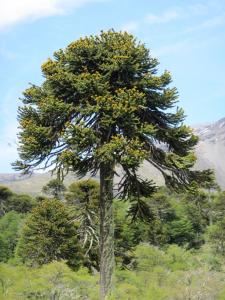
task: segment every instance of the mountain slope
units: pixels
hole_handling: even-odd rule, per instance
[[[201,169],[211,168],[215,170],[216,177],[219,185],[224,189],[225,187],[225,118],[224,118],[214,123],[196,127],[194,130],[197,135],[198,135],[200,139],[198,144],[196,148],[196,154],[198,158],[197,165],[196,163],[196,168]]]

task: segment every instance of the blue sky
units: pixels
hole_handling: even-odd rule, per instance
[[[131,32],[151,50],[151,54],[160,60],[159,72],[165,69],[171,71],[173,79],[173,85],[177,87],[180,97],[179,106],[183,107],[187,116],[187,124],[196,124],[215,121],[225,116],[225,25],[225,0],[194,0],[172,0],[168,1],[164,0],[50,0],[0,0],[1,7],[0,18],[0,107],[1,111],[0,128],[0,153],[1,157],[0,166],[0,173],[11,172],[10,163],[17,159],[16,142],[17,122],[16,118],[18,105],[20,104],[19,98],[29,82],[37,84],[43,82],[39,66],[56,50],[64,47],[72,41],[82,36],[99,33],[99,31],[113,28],[117,30],[125,30]]]

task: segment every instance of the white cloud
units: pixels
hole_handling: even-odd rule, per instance
[[[158,49],[155,50],[157,51],[154,51],[157,56],[163,56],[165,55],[178,53],[188,49],[193,45],[190,40],[184,40],[175,43],[163,46]]]
[[[216,13],[220,13],[224,8],[225,7],[221,5],[220,1],[212,0],[214,1],[207,1],[206,3],[198,2],[195,3],[191,5],[187,5],[178,7],[175,7],[158,14],[152,14],[154,13],[147,14],[146,18],[145,19],[146,22],[152,24],[161,24],[170,22],[179,19],[190,18],[195,16],[198,17],[201,15],[206,15],[213,12]]]
[[[1,160],[0,163],[0,168],[1,172],[10,172],[11,168],[11,163],[12,163],[18,159],[17,147],[17,143],[18,123],[17,124],[16,119],[14,120],[10,120],[7,124],[3,129],[1,134],[0,143],[1,144],[0,151]]]
[[[187,53],[194,50],[201,49],[201,51],[204,51],[204,48],[214,44],[217,42],[218,42],[218,37],[214,36],[216,37],[209,38],[205,40],[199,41],[200,40],[196,41],[196,40],[192,38],[188,38],[174,43],[163,46],[157,49],[155,49],[154,54],[156,57],[172,55],[177,54],[175,55],[182,53],[182,56],[185,51]]]
[[[75,8],[91,2],[104,1],[102,0],[5,0],[0,0],[0,30],[6,27],[25,20],[36,19],[43,18],[44,17],[62,14],[68,12],[70,8]]]
[[[18,91],[16,87],[12,87],[1,99],[0,108],[2,115],[1,121],[0,136],[0,155],[2,158],[0,162],[0,172],[9,172],[11,169],[11,163],[15,161],[18,157],[17,150],[17,142],[18,124],[16,116],[17,114],[17,109],[18,101],[14,100],[18,98]]]
[[[128,32],[132,32],[136,31],[139,27],[139,23],[134,21],[131,21],[127,23],[122,26],[121,30],[124,31]]]
[[[151,24],[158,24],[167,23],[176,19],[180,18],[182,13],[181,12],[179,9],[172,9],[174,10],[169,10],[157,15],[158,14],[153,14],[151,13],[146,16],[146,22],[150,23]]]
[[[196,15],[203,15],[208,13],[209,11],[209,6],[208,2],[207,4],[200,3],[196,3],[194,4],[189,6],[188,9],[189,10],[191,14]]]
[[[225,14],[223,14],[209,19],[195,26],[190,27],[186,29],[184,33],[189,33],[201,30],[214,28],[217,27],[224,25],[225,21]]]

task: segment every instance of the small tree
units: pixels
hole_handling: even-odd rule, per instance
[[[14,251],[18,241],[20,231],[23,221],[24,216],[21,214],[19,214],[14,211],[7,212],[0,220],[0,261],[6,261],[14,256]]]
[[[51,196],[56,199],[61,199],[63,195],[63,194],[66,190],[66,188],[62,181],[58,179],[52,179],[42,188],[42,192],[47,195]]]
[[[7,202],[9,199],[13,194],[13,193],[9,188],[4,186],[0,186],[0,216],[4,215],[6,212],[6,208]]]
[[[220,221],[222,220],[225,214],[225,191],[221,191],[216,193],[214,198],[213,199],[213,206],[212,204],[214,218],[215,222]]]
[[[140,43],[131,35],[125,32],[116,32],[112,30],[96,36],[85,37],[71,43],[66,49],[55,52],[53,59],[49,59],[42,66],[42,70],[45,80],[41,86],[33,85],[24,92],[23,107],[19,109],[19,120],[21,128],[19,135],[19,150],[21,161],[15,162],[16,169],[28,172],[41,165],[45,167],[54,166],[58,176],[63,177],[68,171],[74,171],[81,177],[89,172],[93,175],[99,171],[100,175],[100,291],[102,300],[112,289],[112,276],[114,267],[113,186],[116,165],[121,164],[124,174],[118,188],[122,198],[127,197],[132,200],[130,212],[134,216],[149,217],[148,207],[141,197],[150,195],[156,190],[152,181],[140,177],[137,172],[142,162],[147,161],[160,171],[164,177],[166,185],[176,188],[187,187],[192,180],[202,181],[206,173],[192,171],[196,159],[193,150],[198,138],[192,134],[192,130],[183,124],[184,114],[182,109],[171,110],[177,101],[178,96],[176,88],[170,88],[171,76],[167,70],[160,76],[156,75],[158,62],[144,45]]]
[[[73,217],[64,204],[56,200],[44,200],[34,209],[26,221],[22,231],[17,250],[17,254],[27,263],[30,265],[42,265],[57,260],[66,260],[68,265],[73,268],[77,268],[81,262],[82,256],[80,247],[78,243],[77,234],[77,228],[74,223]]]
[[[94,268],[99,270],[99,255],[98,251],[99,241],[99,181],[92,179],[84,179],[73,183],[69,186],[68,191],[65,196],[67,203],[73,207],[74,207],[74,211],[75,219],[79,224],[78,233],[80,242],[85,250],[85,265],[90,268]]]
[[[217,222],[213,225],[211,225],[208,227],[206,235],[209,241],[212,245],[216,252],[221,254],[224,255],[225,255],[225,217],[223,217],[223,219]]]

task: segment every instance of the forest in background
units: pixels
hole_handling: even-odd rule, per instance
[[[184,193],[175,193],[162,186],[153,196],[143,199],[144,203],[150,207],[150,213],[148,217],[140,218],[133,220],[130,211],[132,207],[129,201],[120,201],[114,200],[115,230],[115,251],[116,265],[114,294],[108,299],[158,299],[225,299],[225,196],[225,192],[218,190],[209,190],[197,189]],[[67,189],[59,180],[51,180],[42,190],[42,194],[34,198],[28,195],[15,194],[3,185],[0,189],[1,208],[0,229],[0,299],[98,299],[99,265],[98,245],[99,235],[98,229],[99,225],[99,182],[91,179],[73,182]]]

